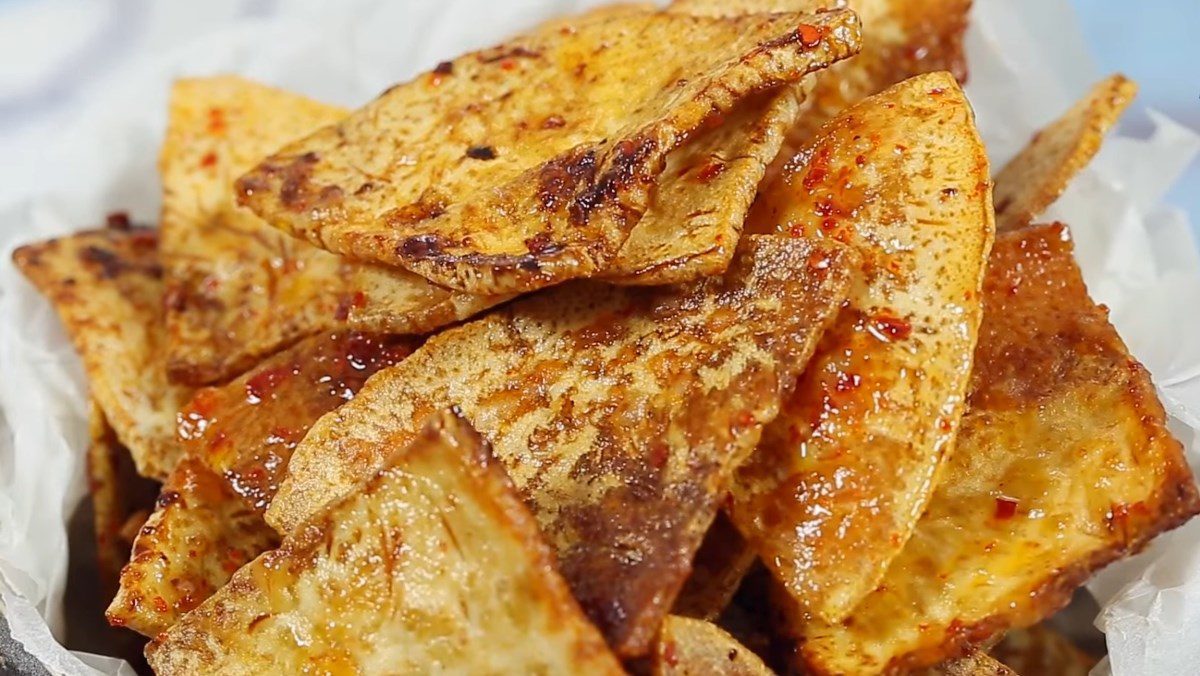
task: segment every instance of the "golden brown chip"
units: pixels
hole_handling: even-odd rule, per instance
[[[652,673],[656,676],[769,676],[773,674],[760,658],[724,630],[708,621],[669,614],[663,621],[651,660]]]
[[[620,674],[622,669],[583,614],[554,566],[554,553],[539,537],[537,525],[484,443],[460,419],[440,413],[417,436],[410,438],[364,486],[319,513],[273,550],[239,571],[228,586],[150,645],[146,654],[157,674],[371,673]]]
[[[140,474],[157,479],[165,479],[181,455],[175,436],[175,415],[190,395],[190,389],[169,383],[166,374],[166,333],[163,322],[161,269],[157,251],[157,233],[151,229],[130,227],[124,217],[109,218],[113,226],[19,247],[12,256],[17,267],[53,304],[81,358],[90,383],[90,391],[122,444],[128,448]]]
[[[928,676],[1018,676],[1030,676],[1022,672],[1016,672],[1001,662],[983,652],[974,652],[966,656],[947,661],[934,667],[916,673]]]
[[[225,481],[193,458],[185,457],[178,464],[164,485],[155,509],[135,539],[132,558],[121,572],[119,592],[105,613],[110,624],[130,628],[152,638],[165,630],[223,586],[237,569],[277,543],[275,533],[266,524],[259,513],[247,507],[234,495]]]
[[[264,357],[304,337],[323,331],[351,329],[397,333],[419,333],[459,320],[505,299],[449,291],[409,272],[351,262],[268,226],[248,209],[237,206],[232,188],[233,179],[285,142],[343,118],[348,111],[233,76],[177,80],[172,90],[167,131],[159,162],[164,192],[161,244],[166,277],[169,372],[174,379],[196,385],[222,381],[240,373]]]
[[[951,75],[940,73],[916,77],[847,109],[796,155],[772,184],[763,188],[746,228],[838,240],[857,249],[866,264],[866,285],[853,294],[778,418],[768,426],[757,452],[738,473],[729,514],[761,558],[803,606],[820,617],[840,620],[873,588],[903,546],[931,494],[934,479],[957,429],[969,376],[980,314],[979,291],[993,231],[988,164],[968,103]]]
[[[1115,124],[1136,95],[1137,84],[1117,73],[1097,83],[1085,97],[1077,102],[1061,117],[1035,134],[1031,142],[996,175],[994,191],[998,231],[1020,228],[1032,222],[1062,194],[1074,176],[1088,164],[1098,151],[1106,134]]]
[[[968,406],[950,463],[917,530],[880,585],[843,624],[807,623],[801,654],[818,673],[871,673],[937,662],[1010,627],[1031,626],[1066,604],[1073,590],[1098,568],[1141,549],[1154,535],[1183,523],[1200,510],[1200,499],[1180,445],[1167,430],[1165,415],[1146,370],[1131,357],[1107,319],[1107,312],[1088,298],[1065,226],[1050,225],[1009,232],[998,238],[985,286],[984,314]]]
[[[766,236],[745,238],[727,275],[684,286],[634,290],[585,281],[546,292],[434,337],[401,364],[372,378],[353,401],[319,421],[295,451],[286,479],[268,511],[268,520],[285,534],[330,501],[344,496],[417,432],[413,422],[448,405],[456,405],[495,448],[559,556],[564,575],[584,609],[622,655],[644,655],[688,572],[690,563],[726,491],[731,472],[756,445],[763,424],[775,416],[783,390],[793,382],[843,299],[856,261],[843,246]]]
[[[1087,676],[1099,660],[1082,650],[1066,637],[1042,623],[1028,628],[1009,631],[991,652],[994,657],[1009,666],[1022,676]]]
[[[121,568],[128,559],[133,540],[132,536],[127,537],[127,528],[132,522],[134,533],[139,528],[153,502],[156,491],[154,482],[138,477],[128,450],[121,445],[99,406],[94,400],[89,400],[89,444],[86,463],[89,489],[93,511],[93,524],[95,533],[97,561],[102,582],[108,590],[115,590]]]
[[[860,100],[911,77],[937,71],[949,71],[961,82],[966,80],[967,71],[963,41],[972,0],[673,0],[668,11],[710,16],[731,16],[768,12],[813,12],[845,6],[856,12],[862,21],[863,40],[860,54],[815,75],[815,88],[804,104],[804,112],[788,135],[788,145],[794,148],[808,142],[824,123]]]
[[[757,555],[740,534],[724,513],[718,513],[698,549],[690,573],[673,606],[672,614],[714,621],[729,604],[743,578],[757,560]]]
[[[529,34],[493,48],[468,54],[393,88],[343,121],[283,148],[238,181],[242,202],[274,225],[350,257],[407,268],[438,283],[476,293],[500,293],[530,289],[606,271],[649,206],[669,155],[725,116],[751,94],[793,82],[858,50],[858,19],[843,11],[813,16],[794,14],[718,19],[663,13],[626,13]],[[691,180],[693,211],[726,210],[727,197]],[[745,178],[729,182],[732,189],[742,190]]]
[[[200,389],[180,413],[180,433],[185,450],[227,481],[235,494],[251,509],[264,513],[283,477],[294,448],[321,416],[350,400],[372,374],[404,359],[419,345],[417,339],[351,332],[315,335],[279,353],[224,386]]]

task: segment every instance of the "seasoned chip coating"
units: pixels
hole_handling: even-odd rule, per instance
[[[690,563],[728,487],[731,472],[757,444],[762,425],[776,415],[782,392],[792,384],[844,297],[857,260],[841,245],[767,236],[746,238],[727,275],[684,286],[636,289],[582,282],[546,292],[434,337],[401,364],[372,378],[354,400],[318,422],[294,452],[286,479],[268,511],[268,520],[285,534],[325,504],[344,495],[417,432],[413,422],[448,405],[456,405],[494,447],[558,554],[564,576],[585,610],[621,655],[644,655],[688,572]]]
[[[89,490],[93,511],[93,524],[95,533],[97,561],[102,582],[109,591],[116,589],[121,568],[128,559],[133,542],[133,537],[127,537],[127,527],[132,524],[134,532],[141,526],[154,502],[157,491],[155,482],[138,477],[128,450],[121,445],[95,400],[89,400],[89,442],[86,464]]]
[[[909,543],[890,568],[882,584],[860,604],[844,624],[807,623],[801,654],[817,673],[875,673],[937,662],[1012,626],[1029,626],[1057,611],[1093,571],[1118,558],[1134,553],[1160,532],[1178,526],[1200,510],[1195,484],[1179,444],[1167,430],[1165,416],[1145,369],[1129,355],[1102,308],[1090,301],[1074,260],[1068,230],[1059,224],[1009,232],[998,238],[985,286],[984,315],[969,402],[953,455],[927,511]]]
[[[672,614],[714,621],[729,604],[743,578],[757,560],[757,555],[723,512],[716,516],[695,556],[691,572],[672,608]]]
[[[1079,648],[1066,637],[1042,623],[1028,628],[1009,631],[991,651],[992,656],[1001,661],[1023,676],[1088,676],[1099,659]]]
[[[232,186],[235,178],[284,143],[344,117],[347,111],[231,75],[178,80],[172,89],[166,138],[158,161],[163,182],[161,253],[165,273],[170,376],[177,381],[198,385],[226,380],[296,340],[319,332],[350,328],[393,333],[420,333],[466,317],[503,300],[449,291],[405,271],[354,263],[270,227],[248,209],[237,206]]]
[[[388,91],[344,120],[285,147],[239,180],[240,200],[272,224],[349,257],[407,268],[440,284],[477,293],[500,293],[530,289],[606,271],[648,208],[669,154],[689,142],[751,94],[789,83],[856,52],[860,36],[855,15],[842,11],[813,16],[794,14],[718,19],[663,13],[626,13],[528,34],[499,46],[463,56]],[[726,198],[693,181],[694,210],[717,209]]]
[[[934,667],[916,673],[928,676],[1019,676],[1032,676],[1021,672],[1016,672],[1001,662],[983,652],[974,652],[966,656],[948,661]]]
[[[729,514],[764,562],[804,607],[821,617],[840,620],[878,583],[888,564],[902,548],[932,492],[932,484],[957,428],[963,407],[980,316],[979,291],[993,231],[988,163],[963,92],[948,73],[916,77],[849,108],[798,153],[774,182],[763,188],[746,227],[841,241],[857,249],[865,262],[866,284],[853,294],[776,421],[769,425],[757,452],[738,473]]]
[[[20,247],[12,254],[15,265],[53,304],[83,362],[89,381],[91,395],[101,408],[121,443],[128,448],[141,475],[161,480],[169,474],[182,453],[175,437],[175,415],[192,390],[166,381],[166,337],[162,307],[162,274],[157,251],[157,234],[154,230],[129,226],[123,217],[113,216],[111,226]]]
[[[651,671],[656,676],[770,676],[774,673],[764,664],[760,658],[724,630],[708,621],[669,614],[663,621],[651,660]]]
[[[152,638],[165,630],[223,586],[237,569],[277,543],[276,535],[266,524],[259,513],[245,506],[229,488],[226,482],[193,458],[183,457],[164,485],[154,510],[135,538],[132,558],[121,572],[119,592],[105,613],[110,624],[130,628]]]
[[[187,451],[228,482],[233,492],[252,510],[264,513],[283,477],[294,448],[321,416],[352,399],[371,375],[404,359],[419,345],[418,339],[351,332],[314,335],[279,353],[224,386],[200,389],[180,413],[180,436]]]
[[[1099,150],[1105,135],[1115,124],[1137,94],[1137,84],[1121,75],[1115,74],[1096,84],[1085,97],[1077,102],[1062,116],[1035,134],[1030,143],[999,172],[995,179],[995,201],[998,230],[1003,231],[1022,227],[1032,222],[1061,195],[1075,175],[1087,165]]]
[[[861,53],[814,75],[815,87],[805,102],[804,111],[788,135],[788,145],[795,148],[809,141],[821,126],[848,106],[913,76],[940,71],[949,71],[961,82],[966,81],[967,71],[963,41],[972,0],[673,0],[668,11],[711,16],[725,16],[769,12],[814,12],[827,9],[848,7],[857,13],[862,23],[863,41]]]
[[[304,673],[623,674],[596,628],[587,621],[555,567],[553,551],[539,538],[537,525],[482,440],[454,415],[439,413],[362,487],[316,515],[275,549],[239,571],[225,588],[148,647],[147,656],[157,675]]]

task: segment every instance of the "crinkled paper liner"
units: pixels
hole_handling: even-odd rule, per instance
[[[163,16],[175,3],[140,10],[152,15],[144,24],[153,37],[84,94],[89,104],[72,123],[45,139],[46,154],[30,171],[42,179],[43,193],[0,201],[0,524],[0,612],[23,649],[53,674],[130,674],[133,669],[121,660],[67,651],[57,641],[69,620],[61,607],[67,572],[67,520],[83,496],[86,386],[76,357],[49,307],[7,262],[12,248],[21,242],[62,234],[100,222],[107,211],[129,210],[138,221],[154,222],[159,187],[154,167],[164,122],[169,81],[176,76],[234,72],[330,101],[353,105],[453,54],[493,42],[536,21],[595,3],[537,0],[497,3],[486,0],[375,2],[357,0],[318,7],[308,1],[291,4],[268,16],[247,15],[232,5],[211,10],[203,24],[215,29],[187,37],[192,23]],[[1151,111],[1145,138],[1115,137],[1046,217],[1072,225],[1081,264],[1093,295],[1112,309],[1112,319],[1133,352],[1150,370],[1194,465],[1200,464],[1200,257],[1185,214],[1160,203],[1171,183],[1200,150],[1198,135]],[[1016,152],[1037,127],[1060,114],[1098,78],[1066,0],[977,0],[967,44],[972,74],[968,91],[996,167]],[[1103,609],[1095,624],[1105,632],[1109,656],[1097,673],[1189,675],[1200,662],[1200,522],[1196,521],[1155,541],[1146,553],[1106,569],[1088,585]],[[177,45],[157,54],[145,44]]]

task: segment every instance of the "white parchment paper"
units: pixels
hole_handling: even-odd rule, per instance
[[[539,20],[598,3],[563,0],[488,0],[292,2],[267,10],[248,0],[216,0],[204,3],[145,3],[138,42],[83,93],[87,104],[61,122],[36,128],[23,144],[38,150],[19,165],[0,168],[1,184],[27,186],[18,193],[0,196],[0,509],[0,609],[18,640],[54,674],[133,673],[119,660],[69,652],[59,645],[67,619],[61,610],[67,559],[66,519],[83,497],[86,386],[77,359],[49,307],[7,262],[14,245],[99,224],[107,211],[129,210],[139,222],[155,221],[159,188],[154,166],[164,124],[168,87],[172,77],[233,72],[343,105],[358,105],[387,87],[462,51],[492,43]],[[1048,216],[1072,225],[1081,264],[1093,295],[1112,309],[1112,318],[1134,354],[1149,367],[1194,465],[1200,467],[1200,257],[1185,215],[1159,202],[1175,177],[1200,150],[1200,136],[1152,113],[1148,138],[1114,137]],[[968,89],[995,167],[1016,152],[1037,127],[1055,117],[1098,78],[1066,0],[977,0],[968,45],[972,76]],[[1107,569],[1088,586],[1104,608],[1096,624],[1106,635],[1110,657],[1097,671],[1126,675],[1187,676],[1200,664],[1200,520],[1156,541],[1145,554]]]

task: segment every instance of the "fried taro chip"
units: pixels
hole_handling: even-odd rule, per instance
[[[983,652],[974,652],[966,656],[948,661],[918,673],[928,676],[1019,676],[1028,676],[1022,672],[1015,672],[1009,667]]]
[[[234,201],[233,180],[283,143],[344,117],[347,111],[237,77],[223,76],[178,80],[172,89],[167,132],[159,161],[163,182],[161,252],[166,278],[169,373],[177,381],[198,385],[227,380],[298,339],[324,331],[356,329],[394,333],[421,333],[463,318],[505,299],[447,291],[412,273],[349,261],[274,229]]]
[[[861,53],[814,75],[815,87],[805,102],[803,113],[788,135],[788,145],[794,148],[807,143],[823,124],[840,113],[843,109],[906,79],[926,73],[948,70],[960,82],[966,81],[967,71],[963,41],[972,0],[673,0],[668,11],[711,16],[731,16],[768,12],[816,12],[827,8],[848,7],[858,14],[862,23],[863,39]]]
[[[1023,676],[1087,676],[1098,662],[1098,658],[1080,649],[1070,639],[1042,623],[1028,628],[1009,631],[999,643],[992,649],[991,654]]]
[[[676,615],[714,621],[725,609],[733,598],[742,580],[757,560],[756,553],[740,534],[724,513],[718,513],[703,540],[693,561],[691,572],[675,601],[672,611]]]
[[[266,516],[284,534],[333,499],[341,498],[416,433],[415,420],[454,404],[493,445],[559,556],[563,573],[583,607],[623,657],[644,654],[688,573],[691,561],[726,491],[732,471],[756,445],[763,425],[776,415],[782,393],[795,379],[844,297],[857,260],[841,245],[770,236],[745,238],[727,274],[685,286],[631,289],[583,281],[526,299],[474,322],[436,335],[403,363],[372,378],[353,401],[319,421],[296,449],[286,478]]]
[[[12,254],[15,265],[53,304],[83,362],[93,399],[98,403],[121,444],[128,448],[141,475],[161,480],[167,476],[181,455],[175,436],[175,415],[190,395],[190,389],[169,383],[166,374],[166,333],[163,327],[161,270],[157,250],[157,233],[151,229],[131,227],[123,216],[110,217],[110,226],[20,247]]]
[[[116,588],[121,568],[128,559],[133,540],[129,532],[136,533],[148,515],[157,491],[156,484],[137,475],[128,449],[121,445],[96,402],[92,399],[89,403],[89,444],[86,461],[89,491],[92,503],[97,559],[102,582],[109,591]]]
[[[187,454],[165,488],[150,521],[137,538],[133,559],[122,574],[120,592],[109,611],[110,621],[154,637],[221,588],[241,565],[277,542],[262,516],[283,475],[293,449],[317,419],[352,398],[369,376],[407,356],[417,344],[416,339],[353,333],[312,336],[283,351],[223,387],[200,389],[179,414],[180,435]]]
[[[553,551],[539,538],[538,526],[485,444],[459,418],[439,413],[362,487],[317,514],[285,539],[281,547],[262,556],[238,572],[228,586],[157,639],[146,650],[156,674],[369,673],[551,673],[623,674],[596,628],[587,621],[555,567]]]
[[[760,658],[724,630],[708,621],[669,614],[663,621],[651,660],[651,673],[657,676],[772,676],[773,672],[764,664]]]
[[[993,234],[988,162],[963,93],[948,73],[916,77],[847,109],[796,155],[772,184],[764,187],[746,228],[839,240],[858,250],[865,263],[866,285],[853,294],[778,417],[766,430],[758,450],[738,473],[729,514],[758,555],[803,606],[820,617],[840,620],[876,585],[909,536],[932,491],[933,481],[959,424],[980,318],[979,291]]]
[[[905,549],[892,564],[883,582],[844,623],[803,623],[803,658],[817,673],[856,673],[921,666],[949,657],[1008,628],[1033,625],[1067,604],[1074,589],[1099,567],[1140,550],[1153,536],[1183,523],[1200,510],[1200,499],[1181,447],[1167,429],[1165,415],[1146,370],[1129,355],[1102,308],[1091,302],[1072,255],[1069,233],[1063,225],[1048,225],[1013,231],[998,238],[985,286],[984,317],[968,402],[953,455],[927,511]]]
[[[1029,224],[1058,199],[1070,182],[1091,160],[1099,150],[1105,135],[1115,124],[1136,95],[1137,84],[1118,74],[1109,77],[1093,86],[1088,95],[1074,104],[1065,114],[1037,133],[1028,145],[1001,170],[995,179],[995,200],[998,230],[1003,231],[1019,228]]]
[[[225,386],[200,389],[180,413],[180,434],[186,451],[228,482],[233,492],[253,511],[264,513],[283,478],[293,450],[318,418],[353,398],[371,375],[406,358],[420,344],[416,338],[349,332],[315,335],[277,354]]]
[[[230,489],[227,483],[194,458],[186,457],[180,461],[163,487],[155,509],[135,538],[132,558],[121,572],[119,592],[105,613],[110,625],[127,627],[152,638],[165,630],[223,586],[237,569],[277,543],[276,533],[266,525],[259,513],[245,506]]]
[[[593,276],[609,270],[633,228],[646,216],[656,191],[675,195],[667,181],[687,181],[690,212],[732,213],[726,202],[739,196],[716,193],[692,176],[665,176],[662,171],[672,153],[694,141],[705,128],[717,125],[750,95],[787,84],[856,52],[860,35],[855,15],[841,11],[812,16],[789,14],[722,19],[628,12],[530,33],[493,48],[468,54],[393,88],[345,120],[288,145],[238,180],[241,201],[273,225],[349,257],[406,268],[444,286],[485,294],[529,290],[573,278]],[[725,183],[740,196],[753,172],[736,166]],[[700,254],[719,245],[732,246],[729,240],[696,246]],[[736,220],[712,231],[736,233]],[[621,268],[628,273],[652,266],[642,263]],[[680,256],[668,246],[672,262]]]

